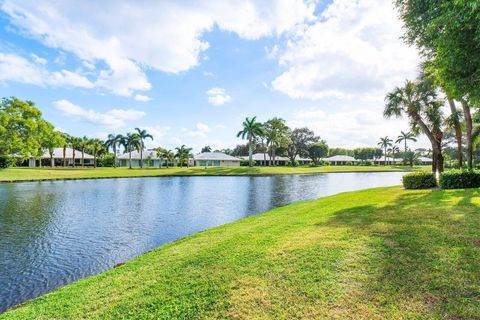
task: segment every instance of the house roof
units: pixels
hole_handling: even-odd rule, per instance
[[[354,158],[354,157],[343,155],[336,155],[331,157],[325,158],[323,160],[333,162],[337,161],[338,162],[356,162],[360,161]]]
[[[269,154],[260,153],[256,153],[252,155],[252,159],[255,161],[264,161],[266,157],[267,162],[268,160],[269,162],[270,158]],[[277,161],[288,161],[289,159],[290,158],[280,156],[276,156],[275,159]],[[248,160],[249,157],[248,156],[244,156],[241,158]]]
[[[55,159],[63,159],[63,148],[54,148],[53,157]],[[66,148],[65,156],[68,160],[73,158],[73,149],[71,148]],[[77,159],[81,159],[82,157],[82,152],[78,150],[75,150],[75,158]],[[94,156],[90,155],[91,154],[84,153],[84,158],[87,159],[94,159]],[[50,154],[49,154],[48,150],[43,154],[42,158],[50,158]]]
[[[398,158],[386,157],[386,161],[389,162],[400,162],[404,160],[399,158]],[[369,161],[384,162],[385,160],[385,158],[383,157],[378,157],[380,158],[373,159],[369,159]]]
[[[196,160],[206,160],[235,161],[240,161],[241,159],[231,156],[221,152],[205,152],[195,155],[194,158]]]
[[[422,156],[418,158],[420,159],[419,160],[423,162],[433,162],[433,161],[432,159],[427,157]]]

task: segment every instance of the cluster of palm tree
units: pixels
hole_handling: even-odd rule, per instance
[[[155,149],[157,157],[160,159],[159,166],[161,168],[164,162],[167,168],[170,164],[177,162],[180,167],[189,166],[189,161],[193,156],[192,152],[192,148],[189,148],[184,145],[180,147],[176,147],[174,151],[159,147]]]
[[[67,148],[71,148],[73,153],[72,156],[73,160],[72,164],[75,168],[76,152],[78,149],[81,153],[81,167],[85,167],[85,156],[86,150],[91,151],[94,157],[94,167],[98,166],[97,165],[97,160],[99,153],[102,153],[106,151],[103,141],[97,138],[79,137],[72,136],[68,134],[64,133],[62,134],[64,143],[63,144],[63,166],[66,167],[67,166],[66,151]],[[52,157],[53,155],[53,149],[48,151]]]
[[[396,155],[400,153],[400,149],[399,145],[404,144],[404,164],[408,163],[407,155],[409,150],[407,145],[408,141],[417,142],[416,135],[412,132],[407,132],[401,131],[400,135],[397,138],[395,142],[387,136],[381,138],[377,145],[383,149],[384,159],[385,165],[387,161],[387,155],[390,154],[394,160]]]
[[[140,167],[143,168],[143,151],[145,148],[145,140],[149,139],[153,140],[153,136],[146,131],[145,129],[135,128],[135,131],[131,133],[127,133],[125,136],[120,134],[109,134],[105,143],[107,150],[112,150],[114,158],[114,166],[115,168],[117,163],[116,159],[117,155],[117,151],[122,147],[124,148],[124,151],[129,153],[129,168],[132,169],[132,152],[136,151],[140,153]]]

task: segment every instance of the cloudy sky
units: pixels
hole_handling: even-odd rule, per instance
[[[406,46],[399,38],[402,34],[401,24],[389,0],[360,0],[198,1],[53,1],[5,0],[0,2],[0,96],[14,96],[35,101],[45,117],[60,130],[76,135],[85,135],[105,138],[108,133],[125,133],[136,127],[146,128],[156,138],[148,146],[165,146],[169,148],[182,144],[194,147],[197,152],[204,144],[217,148],[232,147],[241,141],[235,137],[245,116],[257,116],[262,122],[273,116],[283,117],[291,127],[309,126],[332,146],[354,147],[375,145],[380,136],[396,137],[400,130],[408,130],[407,120],[386,120],[382,119],[383,97],[387,91],[415,75],[419,61],[415,50]]]

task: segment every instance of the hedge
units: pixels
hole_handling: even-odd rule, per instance
[[[417,172],[413,173],[407,174],[403,176],[403,185],[405,189],[428,189],[437,187],[437,182],[434,174],[425,172]]]
[[[442,173],[440,179],[440,185],[442,189],[455,189],[476,188],[480,188],[480,171],[473,171],[455,170],[451,170]]]

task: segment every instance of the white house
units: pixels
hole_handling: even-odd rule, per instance
[[[241,159],[231,156],[221,152],[204,152],[206,153],[201,153],[194,156],[194,166],[240,166]]]
[[[417,159],[420,161],[421,165],[430,165],[434,162],[433,161],[432,159],[427,157],[422,156]]]
[[[345,155],[337,155],[327,158],[323,158],[322,160],[330,162],[330,164],[335,165],[346,165],[350,163],[353,164],[355,164],[359,162],[359,160],[358,160],[353,157]]]
[[[48,150],[42,155],[41,159],[41,166],[52,166],[52,161],[54,166],[64,166],[64,148],[55,148],[53,151],[52,158]],[[65,148],[65,159],[67,167],[73,165],[73,157],[74,149],[70,148]],[[94,166],[94,156],[84,153],[84,166]],[[82,152],[78,150],[75,150],[75,166],[82,166]],[[30,158],[28,161],[28,167],[35,167],[40,166],[40,160],[38,159]]]
[[[161,160],[157,155],[156,150],[143,150],[143,167],[160,167],[160,161],[162,166],[167,166],[166,158]],[[140,167],[141,154],[137,151],[132,151],[131,155],[131,159],[132,167]],[[123,154],[118,157],[119,166],[128,167],[129,165],[130,153],[128,152]],[[174,166],[176,163],[169,163],[168,166]]]

